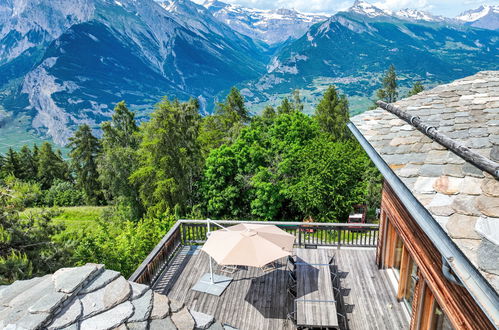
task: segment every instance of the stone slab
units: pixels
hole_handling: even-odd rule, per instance
[[[195,322],[192,316],[189,311],[186,307],[185,307],[178,312],[172,314],[171,318],[176,327],[183,330],[193,330],[195,326]]]
[[[52,276],[54,283],[55,289],[60,292],[67,293],[72,293],[78,288],[86,281],[91,279],[97,272],[99,268],[95,265],[86,265],[81,267],[67,268],[62,268],[55,272]]]
[[[146,321],[150,316],[153,305],[153,290],[148,290],[147,292],[137,299],[131,301],[133,305],[134,309],[134,314],[130,317],[129,322],[135,322]]]
[[[89,318],[82,321],[80,326],[82,330],[91,329],[99,329],[104,330],[111,329],[117,327],[126,322],[129,317],[133,314],[133,305],[128,301],[125,302],[113,308]]]
[[[80,296],[83,307],[83,318],[87,318],[89,317],[107,310],[123,302],[129,298],[131,294],[131,287],[128,281],[121,276],[120,276],[103,288]]]
[[[74,298],[71,302],[60,311],[55,317],[49,327],[50,330],[54,329],[60,329],[68,326],[75,322],[81,317],[82,313],[82,305],[80,299]]]
[[[205,273],[201,278],[191,289],[192,290],[206,293],[211,294],[216,296],[220,296],[225,290],[232,281],[232,278],[225,276],[221,275],[213,274],[213,283],[211,282],[211,278],[210,273]]]
[[[212,315],[194,311],[191,310],[190,313],[193,318],[195,322],[195,328],[198,329],[208,329],[215,321],[214,316]]]
[[[108,284],[120,276],[120,273],[112,270],[105,270],[102,272],[93,279],[89,284],[85,285],[85,287],[78,293],[82,294],[91,292],[101,288]]]
[[[170,301],[168,297],[154,292],[153,295],[153,305],[152,310],[150,316],[151,319],[160,319],[164,318],[170,314]]]
[[[177,328],[173,322],[172,322],[171,318],[167,317],[168,318],[160,319],[156,319],[151,321],[149,325],[149,330],[177,330]],[[181,328],[179,329],[183,330],[185,329]]]

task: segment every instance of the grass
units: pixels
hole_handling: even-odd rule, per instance
[[[66,227],[66,231],[77,231],[81,229],[92,231],[97,227],[92,226],[100,217],[106,209],[106,206],[77,206],[75,207],[60,207],[52,208],[59,213],[52,219],[56,223],[63,223]],[[27,208],[20,216],[26,216],[31,213],[41,212],[43,208]]]

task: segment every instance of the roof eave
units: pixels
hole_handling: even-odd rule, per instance
[[[407,210],[412,216],[416,222],[432,242],[451,267],[453,271],[481,308],[492,323],[496,326],[499,324],[499,297],[497,293],[450,238],[424,206],[422,205],[366,139],[357,127],[351,121],[347,126],[364,149],[370,158],[381,173],[386,181],[391,187]]]

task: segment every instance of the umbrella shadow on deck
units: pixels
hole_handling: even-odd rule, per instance
[[[245,301],[253,306],[263,317],[271,319],[286,319],[287,314],[291,311],[292,302],[289,297],[287,291],[287,284],[288,271],[281,269],[276,269],[262,275],[251,279],[251,283],[245,297]]]
[[[297,268],[296,272],[298,281],[302,278],[304,283],[297,284],[301,287],[297,291],[297,295],[296,299],[299,299],[311,293],[315,292],[319,290],[318,284],[319,280],[319,270],[315,265],[307,263],[299,257],[297,257],[296,264],[297,264]],[[317,266],[322,267],[324,266]]]

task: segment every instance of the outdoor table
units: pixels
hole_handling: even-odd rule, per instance
[[[335,297],[330,273],[329,260],[331,251],[324,249],[300,249],[295,249],[297,258],[296,263],[297,289],[297,297],[295,301],[297,325],[301,327],[310,327],[339,328]]]

